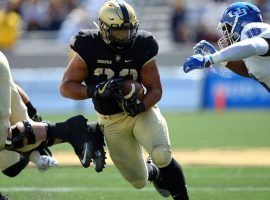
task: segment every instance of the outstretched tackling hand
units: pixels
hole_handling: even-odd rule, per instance
[[[183,69],[185,73],[187,73],[195,69],[200,69],[208,67],[212,65],[211,56],[208,55],[204,56],[200,54],[196,54],[196,55],[191,56],[184,62]]]
[[[44,155],[40,156],[40,157],[37,163],[36,162],[37,167],[40,172],[44,172],[48,170],[50,168],[54,166],[57,166],[58,164],[57,160],[54,157]]]
[[[195,54],[199,54],[203,55],[212,54],[216,52],[217,51],[213,45],[207,41],[205,40],[201,40],[200,42],[196,44],[193,48],[193,50]]]
[[[101,83],[100,83],[94,87],[92,86],[88,86],[87,89],[87,93],[88,97],[92,98],[95,97],[116,97],[119,93],[119,92],[123,85],[123,79],[121,78],[114,78],[110,79]]]

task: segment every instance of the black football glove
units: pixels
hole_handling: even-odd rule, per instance
[[[31,119],[36,122],[42,122],[42,117],[40,115],[36,114],[32,116]]]
[[[138,101],[136,94],[134,93],[131,97],[127,99],[123,98],[122,99],[120,103],[120,105],[123,110],[124,111],[130,116],[134,117],[139,114],[145,111],[145,104],[144,106],[143,102]]]
[[[92,86],[88,86],[87,89],[87,93],[88,97],[92,98],[95,97],[115,97],[119,95],[120,91],[120,90],[123,86],[123,79],[121,78],[113,78],[111,79],[110,79],[101,83],[100,83],[94,87]]]
[[[38,122],[42,122],[42,118],[39,114],[38,116],[37,110],[32,104],[30,101],[25,104],[27,107],[27,111],[29,116],[33,121]]]

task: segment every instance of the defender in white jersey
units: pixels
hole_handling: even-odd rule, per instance
[[[269,50],[270,42],[270,25],[262,22],[261,12],[255,5],[245,2],[239,2],[231,5],[225,10],[219,24],[218,29],[223,32],[223,37],[217,42],[222,49],[223,50],[218,51],[208,42],[203,40],[193,47],[195,54],[187,59],[184,64],[183,69],[186,73],[192,70],[197,69],[205,68],[215,64],[222,63],[229,69],[240,75],[253,78],[260,82],[270,93],[270,48]]]

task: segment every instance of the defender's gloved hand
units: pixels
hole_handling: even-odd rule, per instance
[[[96,87],[90,86],[87,87],[87,93],[88,97],[92,98],[95,97],[116,97],[119,93],[119,92],[123,85],[123,79],[121,78],[113,78],[98,84]]]
[[[196,69],[200,69],[205,68],[211,66],[213,62],[211,60],[211,56],[208,55],[204,56],[200,54],[196,54],[196,55],[191,56],[184,62],[183,69],[185,73],[186,73],[192,70]]]
[[[42,117],[38,114],[36,114],[32,116],[31,119],[36,122],[42,122]]]
[[[44,172],[48,170],[50,168],[54,166],[57,166],[58,165],[58,161],[53,157],[48,156],[44,155],[40,156],[40,157],[37,163],[37,167],[40,172]]]
[[[139,114],[145,111],[145,105],[136,98],[138,97],[134,94],[135,95],[131,95],[133,96],[127,99],[123,98],[122,99],[120,103],[120,105],[123,110],[124,111],[130,116],[134,117]]]
[[[37,109],[33,106],[31,102],[30,101],[25,104],[27,107],[27,111],[30,118],[34,121],[38,122],[42,122],[42,117],[37,113]]]
[[[207,41],[206,40],[202,40],[193,47],[193,50],[195,54],[199,54],[203,55],[212,54],[216,52],[217,51],[213,45]]]

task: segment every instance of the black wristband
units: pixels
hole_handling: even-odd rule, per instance
[[[87,95],[90,99],[91,98],[95,97],[95,86],[89,86],[88,84],[87,89]]]
[[[35,107],[34,107],[30,101],[26,103],[25,104],[27,108],[27,111],[30,118],[32,118],[35,114],[36,116],[37,111]]]

